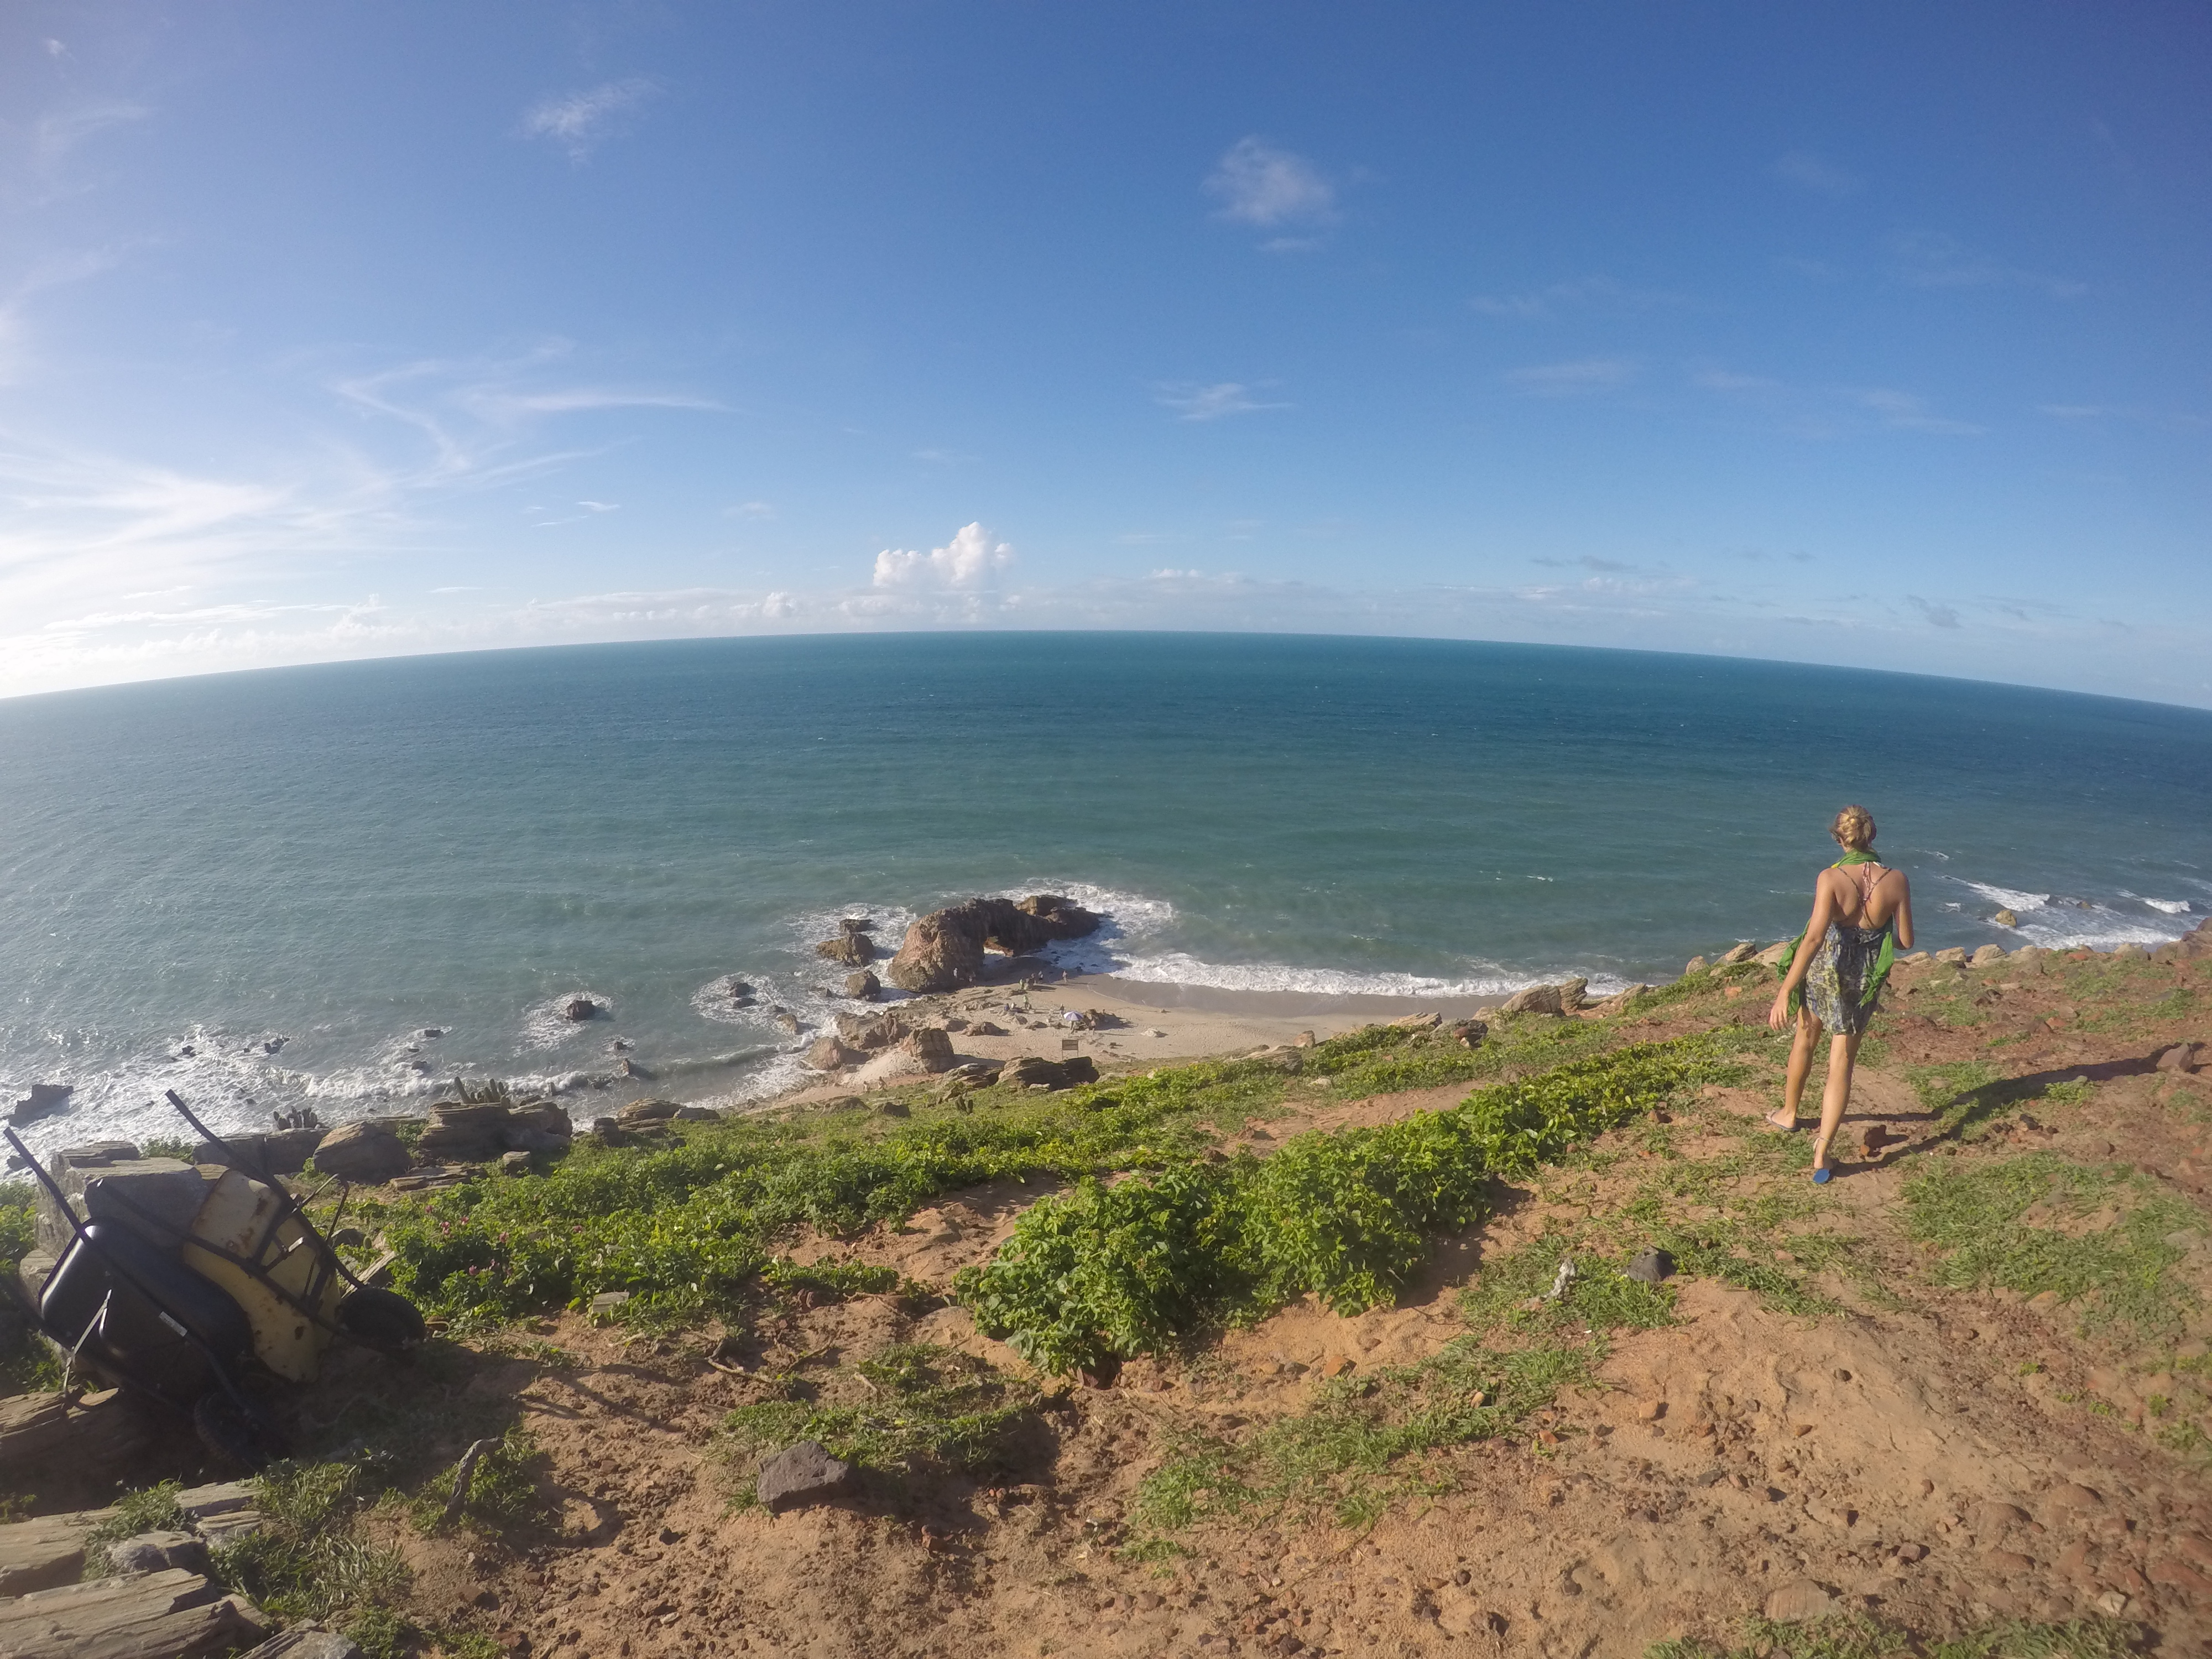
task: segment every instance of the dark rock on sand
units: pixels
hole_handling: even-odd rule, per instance
[[[849,1490],[853,1472],[851,1466],[830,1455],[819,1443],[807,1439],[761,1460],[756,1482],[756,1497],[771,1513],[831,1498]]]
[[[1676,1272],[1676,1262],[1669,1252],[1661,1249],[1648,1249],[1634,1256],[1625,1269],[1626,1276],[1633,1280],[1655,1285],[1672,1276]]]
[[[926,915],[911,925],[886,974],[891,983],[913,993],[942,992],[972,984],[981,976],[987,949],[1014,957],[1032,953],[1055,941],[1085,936],[1097,928],[1100,917],[1059,895],[1036,895],[1017,901],[999,897],[974,899]]]

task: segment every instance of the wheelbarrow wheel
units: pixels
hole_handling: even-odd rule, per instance
[[[218,1458],[255,1472],[285,1455],[288,1449],[277,1430],[259,1412],[243,1407],[220,1389],[202,1396],[195,1404],[192,1414],[195,1431],[206,1450]]]
[[[336,1313],[336,1323],[356,1340],[377,1352],[394,1355],[406,1353],[420,1345],[428,1334],[422,1315],[409,1299],[393,1291],[373,1285],[354,1289],[339,1304]]]

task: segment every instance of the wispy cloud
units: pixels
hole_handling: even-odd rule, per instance
[[[1686,296],[1668,291],[1638,288],[1601,276],[1555,283],[1541,289],[1518,295],[1476,295],[1468,300],[1469,308],[1481,314],[1513,319],[1533,319],[1550,317],[1563,310],[1587,307],[1637,311],[1687,304]]]
[[[1887,388],[1859,389],[1854,395],[1860,406],[1879,416],[1886,425],[1902,429],[1948,435],[1980,435],[1986,428],[1972,422],[1941,416],[1929,411],[1923,399],[1914,394]]]
[[[1637,374],[1637,365],[1621,358],[1600,357],[1529,367],[1510,371],[1504,377],[1508,383],[1528,393],[1549,397],[1565,397],[1590,394],[1615,389],[1627,384]]]
[[[1178,382],[1164,384],[1156,389],[1156,402],[1176,411],[1181,420],[1190,422],[1205,422],[1246,413],[1293,407],[1289,403],[1261,400],[1254,396],[1251,388],[1243,383],[1224,382],[1207,385]]]
[[[1972,251],[1949,234],[1919,231],[1899,235],[1892,245],[1897,278],[1910,286],[1931,289],[1996,287],[2022,288],[2062,300],[2078,298],[2088,292],[2087,283],[2023,268]]]
[[[994,543],[981,522],[973,522],[957,530],[947,545],[923,552],[886,549],[877,555],[872,582],[876,588],[931,586],[965,589],[981,587],[1014,562],[1014,549],[1006,542]]]
[[[1272,146],[1255,137],[1246,137],[1230,148],[1205,181],[1204,190],[1221,202],[1216,218],[1262,229],[1304,234],[1279,235],[1261,246],[1270,252],[1297,252],[1320,245],[1315,233],[1334,225],[1338,220],[1336,187],[1311,161],[1292,152]]]
[[[1792,150],[1778,158],[1766,170],[1771,177],[1800,188],[1838,198],[1857,193],[1864,185],[1860,176],[1809,151]]]
[[[626,118],[659,94],[658,83],[645,76],[633,76],[576,92],[547,97],[525,112],[520,128],[524,137],[546,139],[564,149],[574,161],[583,161],[595,148],[621,130]]]
[[[1929,625],[1944,629],[1959,629],[1963,626],[1960,613],[1953,607],[1933,603],[1917,595],[1907,595],[1908,599]]]

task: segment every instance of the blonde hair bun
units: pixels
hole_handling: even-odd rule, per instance
[[[1877,833],[1875,820],[1866,809],[1857,805],[1850,805],[1838,813],[1831,826],[1831,836],[1848,850],[1863,852],[1870,849]]]

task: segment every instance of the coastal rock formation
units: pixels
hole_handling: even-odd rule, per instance
[[[601,1011],[599,1005],[589,998],[579,997],[568,1000],[562,1011],[562,1018],[573,1023],[585,1021],[597,1017]]]
[[[864,1060],[866,1057],[866,1051],[848,1047],[836,1033],[821,1036],[808,1050],[803,1061],[809,1068],[823,1072],[833,1072]]]
[[[1085,936],[1096,929],[1101,918],[1065,897],[1053,895],[1034,895],[1018,901],[1000,897],[978,898],[927,915],[911,926],[886,973],[890,983],[914,993],[943,992],[972,984],[981,976],[987,949],[1016,956],[1032,953],[1055,941]]]
[[[872,971],[863,970],[848,975],[843,982],[843,993],[848,999],[872,1002],[881,994],[881,981]]]
[[[905,1018],[895,1012],[875,1016],[860,1016],[840,1012],[832,1016],[835,1034],[841,1042],[853,1048],[872,1051],[891,1047],[907,1036],[912,1029]]]
[[[1739,943],[1723,954],[1718,959],[1718,965],[1729,965],[1752,959],[1758,949],[1754,943],[1747,941]]]
[[[945,1070],[954,1065],[954,1054],[950,1034],[940,1028],[927,1027],[917,1030],[906,1039],[903,1047],[927,1070],[933,1073]]]
[[[1575,1012],[1583,1007],[1588,979],[1578,976],[1561,983],[1530,986],[1514,994],[1498,1010],[1503,1014],[1528,1013],[1557,1016]]]
[[[367,1121],[343,1125],[324,1134],[313,1150],[313,1159],[319,1171],[356,1182],[378,1185],[405,1172],[413,1161],[404,1146],[389,1127]]]
[[[73,1092],[73,1085],[65,1084],[36,1083],[30,1085],[27,1096],[14,1104],[10,1121],[16,1125],[23,1125],[62,1109]]]
[[[1990,919],[1995,925],[2009,928],[2016,928],[2019,925],[2017,915],[2010,908],[1999,908]]]

